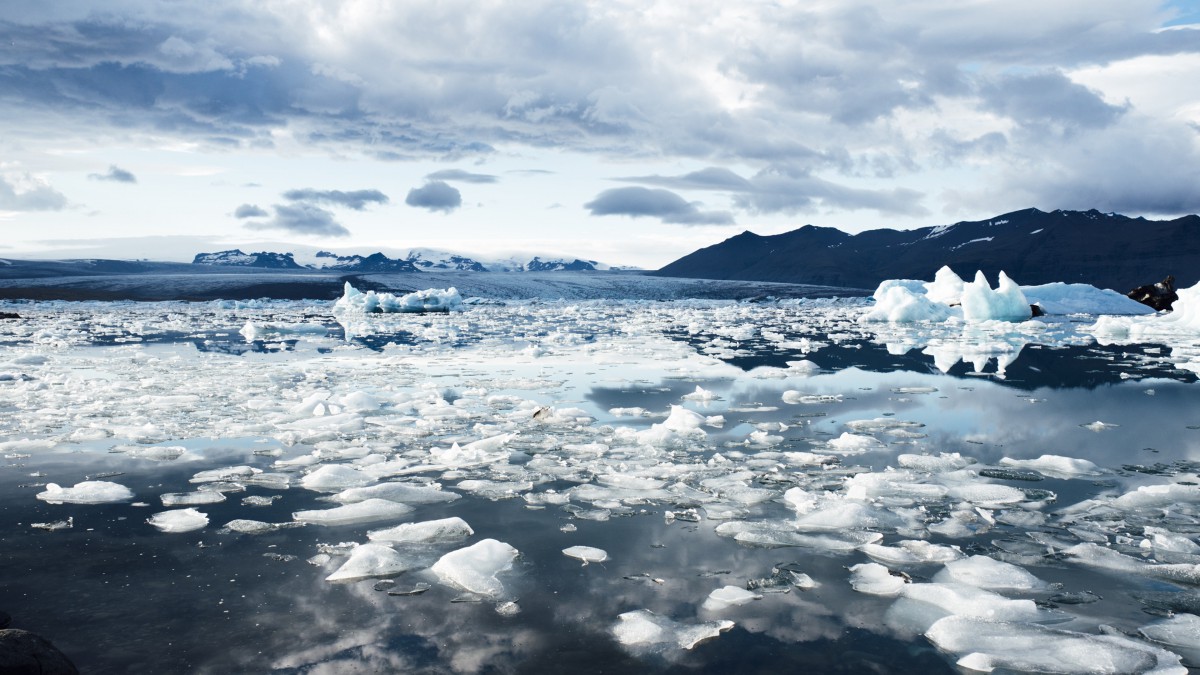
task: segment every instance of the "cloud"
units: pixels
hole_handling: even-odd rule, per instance
[[[377,190],[371,189],[346,192],[338,190],[317,190],[309,188],[290,190],[282,194],[284,198],[293,201],[320,203],[346,207],[355,210],[363,210],[370,203],[385,204],[390,200],[385,194]]]
[[[248,204],[241,204],[234,212],[234,216],[239,219],[246,218],[265,217],[269,215],[267,211],[256,205]]]
[[[1104,127],[1113,123],[1127,110],[1129,106],[1115,106],[1104,102],[1098,93],[1072,81],[1059,72],[1007,76],[987,83],[981,89],[982,103],[986,109],[1024,124],[1053,124],[1062,127]]]
[[[350,235],[350,231],[335,221],[331,212],[307,203],[299,203],[291,205],[273,205],[275,216],[268,221],[248,221],[243,225],[248,229],[257,230],[280,229],[294,234],[330,237],[342,237]]]
[[[646,183],[675,189],[719,191],[733,193],[733,206],[755,214],[812,212],[819,208],[855,210],[866,209],[894,215],[926,215],[930,212],[921,205],[924,195],[917,191],[901,188],[882,190],[854,188],[817,177],[802,169],[780,166],[766,168],[748,179],[728,169],[717,167],[710,167],[678,176],[662,176],[658,175],[617,179],[622,181]],[[654,198],[666,202],[666,197],[658,195]],[[674,195],[664,190],[650,191]]]
[[[448,213],[460,207],[462,203],[461,193],[455,188],[442,181],[433,180],[421,187],[410,189],[404,202],[410,206]]]
[[[44,181],[26,173],[0,175],[0,210],[19,211],[34,211],[61,210],[67,206],[67,198]]]
[[[631,217],[658,217],[663,223],[693,225],[729,225],[734,223],[733,215],[723,211],[701,211],[695,202],[688,202],[675,193],[664,189],[652,189],[636,186],[605,190],[592,200],[584,205],[593,216],[612,215],[623,215]]]
[[[89,174],[89,179],[95,180],[128,183],[132,184],[137,182],[135,175],[128,171],[120,168],[111,164],[106,174]]]
[[[447,169],[438,171],[427,175],[426,180],[453,181],[482,184],[495,183],[498,179],[496,175],[471,173],[458,169]]]

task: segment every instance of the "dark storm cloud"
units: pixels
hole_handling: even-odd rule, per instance
[[[292,201],[318,203],[345,207],[355,210],[364,210],[370,203],[385,204],[390,200],[385,194],[378,190],[368,189],[345,192],[338,190],[318,190],[310,188],[289,190],[283,194],[284,198]]]
[[[283,230],[294,234],[333,237],[344,237],[350,234],[349,230],[335,221],[331,212],[307,203],[300,203],[291,205],[273,205],[275,216],[267,221],[249,221],[243,225],[249,230],[265,230],[272,229]]]
[[[632,217],[657,217],[664,223],[690,225],[728,225],[734,223],[733,215],[723,211],[701,211],[696,203],[689,202],[673,192],[663,189],[652,189],[635,186],[605,190],[584,205],[593,216],[614,215],[622,215]]]
[[[60,210],[66,207],[67,201],[65,196],[48,185],[37,183],[29,187],[15,185],[4,177],[0,175],[0,210],[21,211],[33,211]]]
[[[498,179],[496,175],[471,173],[460,169],[447,169],[434,172],[426,176],[426,180],[435,180],[455,182],[462,182],[480,184],[496,183]]]
[[[448,213],[460,207],[462,203],[461,193],[455,188],[442,181],[432,181],[419,188],[410,189],[404,202],[409,206]]]
[[[241,204],[234,212],[234,216],[239,219],[246,218],[265,217],[269,215],[267,211],[256,205],[250,204]]]
[[[89,179],[95,180],[128,183],[137,183],[135,175],[128,171],[120,168],[112,164],[106,173],[102,174],[89,174]]]
[[[732,193],[734,207],[758,214],[807,212],[819,207],[853,210],[874,210],[884,214],[903,215],[924,215],[929,212],[920,204],[924,195],[916,191],[897,188],[886,190],[871,190],[852,188],[814,176],[802,168],[780,166],[768,168],[747,179],[728,169],[717,167],[710,167],[679,176],[649,176],[618,179],[623,181],[646,183],[674,189],[719,191]],[[649,191],[674,195],[664,190]],[[629,193],[632,197],[644,193]],[[666,203],[666,197],[657,196]]]
[[[1071,81],[1059,72],[1009,76],[986,84],[981,90],[982,102],[987,109],[1023,124],[1051,124],[1070,127],[1103,127],[1111,124],[1129,108],[1114,106],[1104,102],[1098,93]]]

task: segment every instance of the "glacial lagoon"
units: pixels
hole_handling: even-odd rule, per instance
[[[16,626],[48,637],[85,672],[464,672],[1093,672],[1183,672],[1200,665],[1200,386],[1200,338],[1118,330],[1090,315],[1051,316],[1024,322],[862,324],[866,299],[766,300],[761,302],[517,301],[475,303],[446,314],[344,314],[327,302],[107,303],[7,303],[22,318],[0,322],[0,562],[0,606]]]

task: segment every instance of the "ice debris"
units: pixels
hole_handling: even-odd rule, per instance
[[[385,529],[368,532],[368,538],[373,541],[378,541],[396,543],[448,543],[462,540],[475,533],[465,521],[458,517],[451,517],[442,519],[411,523],[406,523]]]
[[[702,609],[712,612],[720,611],[730,607],[743,605],[761,599],[762,595],[738,586],[728,585],[712,591],[702,604]]]
[[[412,512],[413,508],[407,505],[382,499],[368,499],[361,502],[325,509],[297,511],[292,514],[295,521],[311,524],[333,526],[397,519],[406,516]]]
[[[362,579],[394,576],[414,568],[419,564],[413,557],[406,557],[385,544],[366,543],[358,546],[351,552],[349,559],[334,572],[326,577],[326,581],[353,581]]]
[[[207,515],[192,508],[174,510],[157,513],[148,518],[147,522],[161,531],[169,533],[182,533],[202,529],[208,525],[209,520]]]
[[[601,549],[587,546],[581,546],[577,545],[562,550],[564,555],[581,560],[585,566],[592,562],[603,562],[609,559],[607,552]]]
[[[668,649],[691,649],[701,641],[715,637],[734,626],[734,622],[727,620],[712,621],[695,624],[683,624],[643,609],[621,614],[612,629],[612,633],[619,643],[628,647],[653,651]]]
[[[129,488],[116,483],[104,481],[83,481],[71,487],[64,488],[54,483],[47,483],[45,491],[36,494],[37,499],[53,504],[73,503],[78,504],[96,504],[122,502],[133,498],[134,494]]]

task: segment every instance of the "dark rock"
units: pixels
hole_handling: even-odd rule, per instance
[[[1163,281],[1153,284],[1140,286],[1128,292],[1126,296],[1159,311],[1171,311],[1175,300],[1179,300],[1176,292],[1175,279],[1174,275],[1168,275]]]
[[[1036,304],[1031,304],[1030,306],[1032,314],[1032,317],[1038,317],[1045,316],[1045,312],[1041,306]]]
[[[0,320],[9,319],[15,320],[16,319],[20,319],[20,316],[16,313],[4,312],[0,312]]]
[[[78,670],[69,658],[43,637],[27,631],[15,629],[0,630],[0,673],[7,675],[78,675]]]

